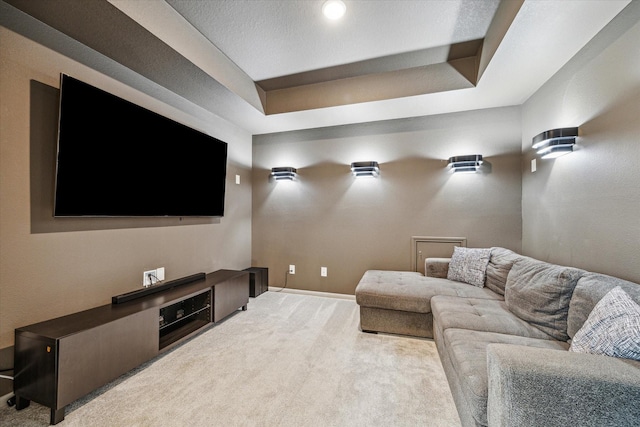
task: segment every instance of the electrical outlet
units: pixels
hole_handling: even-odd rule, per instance
[[[156,269],[156,276],[158,280],[159,281],[163,281],[165,278],[165,268],[163,267],[161,267]]]
[[[295,265],[289,265],[289,274],[294,275],[295,273]]]
[[[151,286],[156,280],[156,275],[157,271],[155,270],[147,270],[149,271],[144,271],[143,276],[143,286],[146,287]]]
[[[321,267],[321,277],[327,277],[327,267]]]

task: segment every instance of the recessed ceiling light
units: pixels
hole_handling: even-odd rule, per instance
[[[340,19],[344,15],[346,11],[346,7],[345,3],[341,0],[328,0],[323,4],[322,9],[323,14],[329,19],[334,20]]]

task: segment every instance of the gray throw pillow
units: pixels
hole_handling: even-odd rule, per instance
[[[596,305],[587,320],[573,338],[569,351],[604,355],[640,361],[640,307],[621,287],[617,286],[607,293]]]
[[[486,271],[486,279],[485,286],[492,291],[504,296],[506,283],[509,272],[516,261],[522,257],[522,256],[508,249],[497,247],[493,247],[491,250],[491,256]]]
[[[483,287],[484,285],[487,265],[489,261],[491,250],[489,249],[470,248],[460,247],[454,247],[454,252],[451,258],[447,275],[447,279],[467,283],[479,287]]]
[[[505,302],[509,310],[523,320],[558,340],[565,341],[569,339],[567,332],[567,317],[570,300],[578,279],[584,274],[584,270],[574,268],[555,265],[530,258],[525,257],[515,262],[508,275],[505,291]]]
[[[577,332],[584,324],[597,303],[610,291],[619,285],[636,303],[640,304],[640,284],[631,282],[615,277],[597,273],[587,272],[579,279],[570,301],[567,323],[567,332],[570,337],[574,337]]]

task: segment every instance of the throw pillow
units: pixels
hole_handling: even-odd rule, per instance
[[[505,302],[508,309],[518,317],[558,340],[566,342],[569,338],[567,331],[567,317],[570,300],[577,282],[584,272],[578,269],[550,264],[545,262],[522,256],[513,266],[508,274],[505,291]]]
[[[570,302],[567,321],[567,331],[569,336],[573,338],[577,332],[584,324],[597,303],[610,291],[619,285],[636,303],[640,304],[640,284],[627,281],[619,278],[598,273],[587,272],[578,281]]]
[[[454,247],[454,252],[450,261],[447,275],[447,279],[466,283],[480,287],[484,287],[487,264],[488,264],[491,252],[490,249],[469,248],[461,247]]]
[[[640,307],[621,287],[617,286],[610,291],[597,303],[584,324],[575,335],[570,346],[570,351],[595,354],[601,354],[609,356],[636,360],[640,361]]]
[[[486,271],[486,277],[485,286],[490,290],[504,297],[507,278],[509,272],[516,261],[522,257],[522,256],[508,249],[497,247],[493,247],[491,250],[491,256]]]

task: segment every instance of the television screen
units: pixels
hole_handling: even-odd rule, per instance
[[[63,74],[61,82],[54,216],[58,217],[101,216],[132,217],[144,216],[213,217],[223,216],[226,179],[227,144],[219,140],[136,105],[83,82]]]

